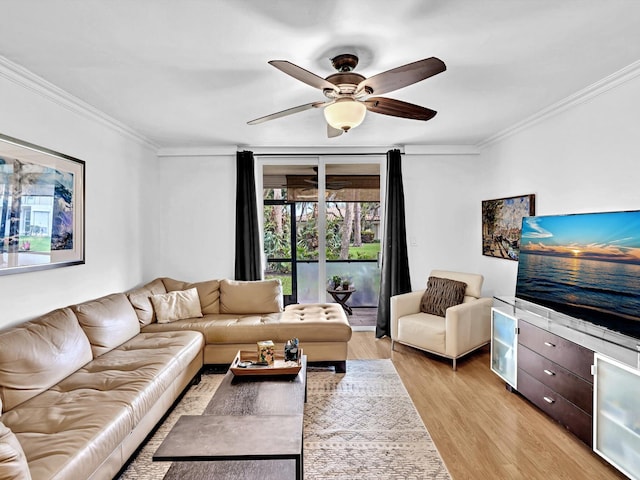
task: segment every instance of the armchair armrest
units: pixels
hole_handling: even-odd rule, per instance
[[[418,313],[420,312],[420,305],[424,290],[421,290],[408,293],[392,296],[390,300],[390,314],[391,336],[392,340],[397,339],[398,325],[398,318],[406,315]]]
[[[493,299],[488,297],[484,297],[478,299],[451,307],[447,309],[445,318],[446,326],[446,333],[445,342],[446,354],[456,357],[490,341],[490,322],[491,308],[493,304]]]

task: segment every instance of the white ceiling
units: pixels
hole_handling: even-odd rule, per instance
[[[0,54],[121,122],[162,148],[208,147],[220,145],[307,146],[475,145],[640,59],[640,2],[635,0],[137,0],[0,0]],[[432,108],[439,114],[427,123],[369,113],[361,126],[338,138],[327,139],[322,111],[314,109],[255,126],[246,125],[247,120],[324,98],[321,92],[286,75],[266,63],[270,59],[287,60],[324,77],[334,72],[328,59],[338,53],[358,53],[361,60],[356,72],[368,76],[433,55],[445,61],[448,71],[385,96]]]

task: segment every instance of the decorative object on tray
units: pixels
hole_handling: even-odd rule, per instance
[[[273,341],[269,340],[257,342],[257,362],[261,364],[273,365],[274,361],[275,346]]]
[[[285,343],[284,348],[284,357],[285,361],[298,361],[299,357],[298,352],[299,342],[299,338],[292,338]]]
[[[299,348],[298,353],[297,360],[285,360],[284,351],[274,351],[274,360],[272,364],[263,363],[259,361],[257,352],[245,351],[239,350],[229,369],[237,376],[257,376],[262,375],[266,376],[283,375],[294,376],[298,374],[302,365],[303,350]]]

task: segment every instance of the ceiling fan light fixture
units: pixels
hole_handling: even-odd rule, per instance
[[[364,104],[351,98],[340,98],[334,103],[324,108],[324,115],[327,123],[336,129],[342,130],[346,132],[352,128],[359,126],[365,118],[366,108]]]

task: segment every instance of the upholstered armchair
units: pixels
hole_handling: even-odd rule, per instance
[[[432,292],[425,297],[425,290],[416,291],[391,297],[390,305],[392,350],[396,342],[454,360],[452,369],[456,370],[456,360],[490,342],[490,315],[493,302],[491,298],[481,298],[481,290],[484,276],[478,274],[433,270],[430,275],[428,287]],[[433,297],[442,291],[442,284],[454,287],[462,303],[446,308],[446,303],[442,304],[439,298],[435,298],[436,307],[440,307],[442,316],[420,310],[432,310],[424,301],[435,302]],[[455,282],[443,281],[439,279],[449,279]]]

